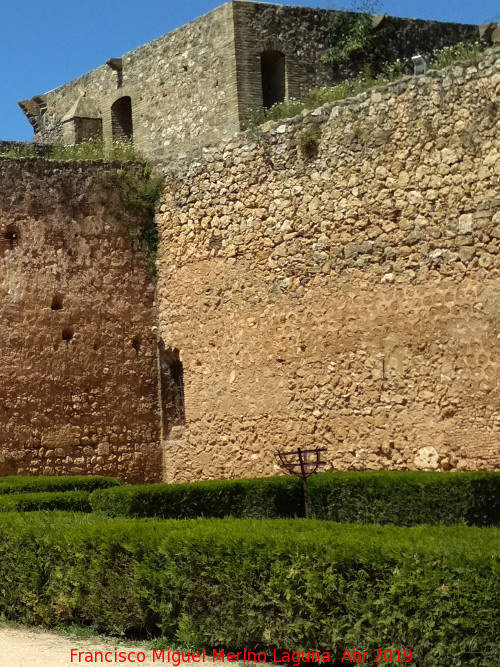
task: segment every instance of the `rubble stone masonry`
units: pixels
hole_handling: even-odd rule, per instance
[[[132,137],[136,148],[151,159],[177,157],[230,138],[244,126],[250,111],[263,106],[263,87],[274,89],[273,98],[280,99],[277,89],[288,98],[300,97],[312,87],[331,84],[335,80],[342,80],[350,71],[334,73],[333,68],[323,65],[321,57],[330,39],[330,24],[334,11],[237,0],[225,4],[162,37],[118,57],[114,52],[108,63],[45,94],[19,103],[36,131],[35,141],[49,144],[59,140],[67,145],[101,137],[106,143]],[[375,33],[383,36],[374,52],[371,48],[366,60],[356,65],[374,65],[400,58],[407,60],[416,53],[428,53],[443,46],[480,38],[477,26],[384,17]],[[263,78],[262,55],[280,53],[284,59],[283,71]]]
[[[153,276],[141,242],[132,240],[112,193],[103,193],[99,177],[109,166],[96,167],[88,163],[61,164],[37,159],[1,159],[0,169],[0,475],[109,474],[131,481],[159,481],[161,477],[161,455],[159,446],[156,336],[150,331],[155,321]]]
[[[413,77],[236,138],[194,165],[170,167],[158,220],[161,237],[158,263],[160,332],[166,348],[179,350],[184,372],[185,423],[164,429],[164,478],[171,481],[275,475],[274,451],[299,446],[327,446],[329,469],[422,469],[467,470],[500,468],[500,166],[500,49],[486,51],[479,64],[459,65],[421,77]],[[66,346],[60,343],[57,355],[68,355]]]

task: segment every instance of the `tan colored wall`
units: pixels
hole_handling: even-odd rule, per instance
[[[238,114],[234,41],[233,4],[229,3],[166,35],[123,55],[122,84],[119,88],[117,72],[104,65],[44,95],[47,108],[37,140],[51,142],[62,139],[61,120],[82,95],[102,113],[103,135],[106,142],[112,141],[111,105],[120,97],[129,96],[131,100],[135,146],[149,157],[178,154],[230,137],[240,128]]]
[[[161,235],[158,284],[160,327],[165,345],[180,349],[185,373],[186,426],[174,428],[164,443],[165,479],[173,481],[274,474],[273,452],[278,448],[312,445],[327,445],[329,465],[335,469],[500,469],[500,174],[499,145],[500,50],[490,51],[478,65],[459,66],[421,78],[412,78],[290,121],[268,126],[256,142],[249,134],[223,147],[209,162],[170,175],[158,221]],[[319,138],[317,154],[307,156],[298,146],[309,129]]]
[[[112,190],[105,196],[95,180],[105,168],[84,164],[60,164],[38,160],[4,160],[0,162],[0,474],[110,474],[131,481],[156,481],[162,476],[158,433],[156,365],[156,340],[150,329],[155,323],[154,300],[154,281],[143,246],[137,241],[131,241]],[[62,296],[62,309],[52,310],[53,297]],[[119,218],[114,217],[102,199],[108,199]],[[75,333],[71,340],[62,340],[64,331]],[[133,339],[140,339],[138,354],[132,345]]]

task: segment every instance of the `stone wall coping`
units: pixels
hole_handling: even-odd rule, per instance
[[[6,175],[11,174],[20,179],[31,178],[62,178],[67,182],[73,180],[80,183],[89,182],[97,175],[112,172],[125,171],[141,174],[144,169],[144,163],[97,160],[52,160],[42,156],[34,157],[13,157],[0,155],[0,175]],[[24,193],[29,197],[29,192]]]

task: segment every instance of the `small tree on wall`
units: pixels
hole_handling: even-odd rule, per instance
[[[329,24],[327,48],[323,55],[323,62],[332,67],[335,73],[341,73],[347,69],[347,73],[354,75],[361,71],[363,56],[372,49],[375,41],[379,36],[374,28],[373,19],[374,14],[380,10],[380,3],[376,0],[353,0],[348,8],[344,7],[332,13]]]
[[[390,76],[396,66],[398,76],[414,73],[411,60],[417,53],[430,59],[435,51],[461,43],[469,48],[479,40],[480,33],[477,27],[469,25],[459,25],[412,19],[402,19],[382,14],[382,6],[379,0],[352,0],[348,6],[331,7],[332,11],[328,22],[325,47],[321,60],[331,71],[334,81],[338,82],[360,75],[369,80],[380,75]]]

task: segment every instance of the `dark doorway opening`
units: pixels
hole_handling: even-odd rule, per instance
[[[111,107],[112,135],[113,141],[131,141],[133,137],[132,108],[131,98],[127,96],[118,99]]]
[[[185,421],[184,377],[183,365],[180,359],[180,354],[178,349],[165,348],[164,342],[160,340],[159,347],[160,375],[161,387],[161,397],[162,421],[165,431],[169,431],[174,426],[184,425]]]
[[[282,52],[276,51],[265,51],[261,55],[262,91],[264,108],[270,108],[274,104],[284,102],[286,94],[286,71],[285,56]]]

